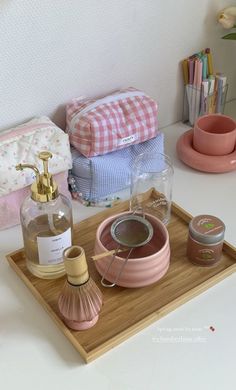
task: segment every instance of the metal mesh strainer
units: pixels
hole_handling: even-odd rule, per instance
[[[113,239],[118,245],[106,270],[102,277],[101,284],[105,287],[112,287],[116,285],[123,270],[134,248],[140,247],[145,245],[152,239],[153,235],[153,228],[150,222],[143,217],[136,215],[132,214],[117,219],[112,223],[110,231]],[[129,252],[116,276],[114,283],[109,284],[105,282],[107,273],[108,273],[115,259],[115,258],[121,247],[129,249]]]

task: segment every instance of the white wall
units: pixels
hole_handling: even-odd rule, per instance
[[[36,115],[47,114],[60,125],[64,126],[64,104],[73,97],[83,95],[93,96],[105,93],[120,87],[133,86],[143,89],[159,102],[159,120],[161,127],[181,119],[183,90],[180,60],[185,57],[205,47],[211,47],[217,70],[225,72],[229,76],[230,86],[228,98],[236,97],[236,42],[220,40],[220,36],[226,32],[216,23],[216,13],[230,2],[226,1],[209,0],[51,0],[0,0],[0,129],[22,122]]]

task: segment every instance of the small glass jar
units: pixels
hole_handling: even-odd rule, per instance
[[[220,260],[222,252],[223,243],[225,231],[225,226],[223,222],[218,218],[214,216],[208,215],[200,215],[191,219],[189,226],[189,234],[187,246],[187,255],[189,260],[193,263],[202,266],[211,266],[217,264]]]
[[[132,166],[131,181],[131,186],[130,209],[135,213],[145,213],[150,214],[158,218],[166,225],[170,222],[171,215],[172,187],[173,181],[173,176],[174,172],[173,165],[170,159],[167,155],[154,151],[152,152],[145,152],[136,157]]]

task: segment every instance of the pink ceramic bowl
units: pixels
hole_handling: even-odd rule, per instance
[[[235,147],[236,139],[236,124],[235,120],[228,116],[223,115],[219,114],[209,114],[198,118],[195,123],[194,127],[193,138],[193,148],[200,153],[205,154],[211,156],[223,156],[232,153]]]
[[[151,241],[147,244],[145,246],[133,249],[132,254],[124,268],[116,284],[119,286],[134,288],[147,286],[157,281],[164,276],[168,269],[170,261],[170,249],[168,232],[165,226],[160,220],[153,216],[146,214],[147,220],[152,224],[154,233]],[[101,223],[97,230],[95,244],[95,254],[99,254],[108,250],[117,249],[117,243],[111,238],[110,230],[112,222],[119,217],[131,213],[129,212],[124,212],[108,218]],[[127,255],[127,252],[125,252],[116,257],[109,271],[106,275],[106,280],[113,284]],[[95,261],[95,266],[102,277],[105,273],[113,256],[111,255]]]

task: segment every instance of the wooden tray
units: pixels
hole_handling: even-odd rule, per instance
[[[30,274],[26,267],[23,249],[17,251],[8,255],[7,259],[12,267],[42,305],[65,335],[79,352],[86,362],[91,361],[139,331],[200,293],[206,290],[235,271],[236,249],[225,242],[223,248],[223,254],[221,262],[215,267],[207,268],[193,265],[186,259],[186,243],[188,231],[188,223],[192,217],[182,209],[175,204],[172,205],[172,216],[168,228],[171,246],[171,265],[166,275],[158,282],[153,285],[144,288],[132,289],[117,287],[109,289],[103,288],[100,284],[100,278],[90,258],[93,254],[95,234],[98,224],[109,216],[127,210],[130,202],[126,201],[85,220],[75,226],[75,237],[74,242],[84,247],[88,261],[91,275],[103,291],[104,297],[104,303],[98,323],[91,329],[81,332],[69,330],[62,321],[57,306],[58,295],[65,281],[65,277],[55,280],[45,280],[39,279]],[[147,202],[155,198],[155,194],[150,193]]]

